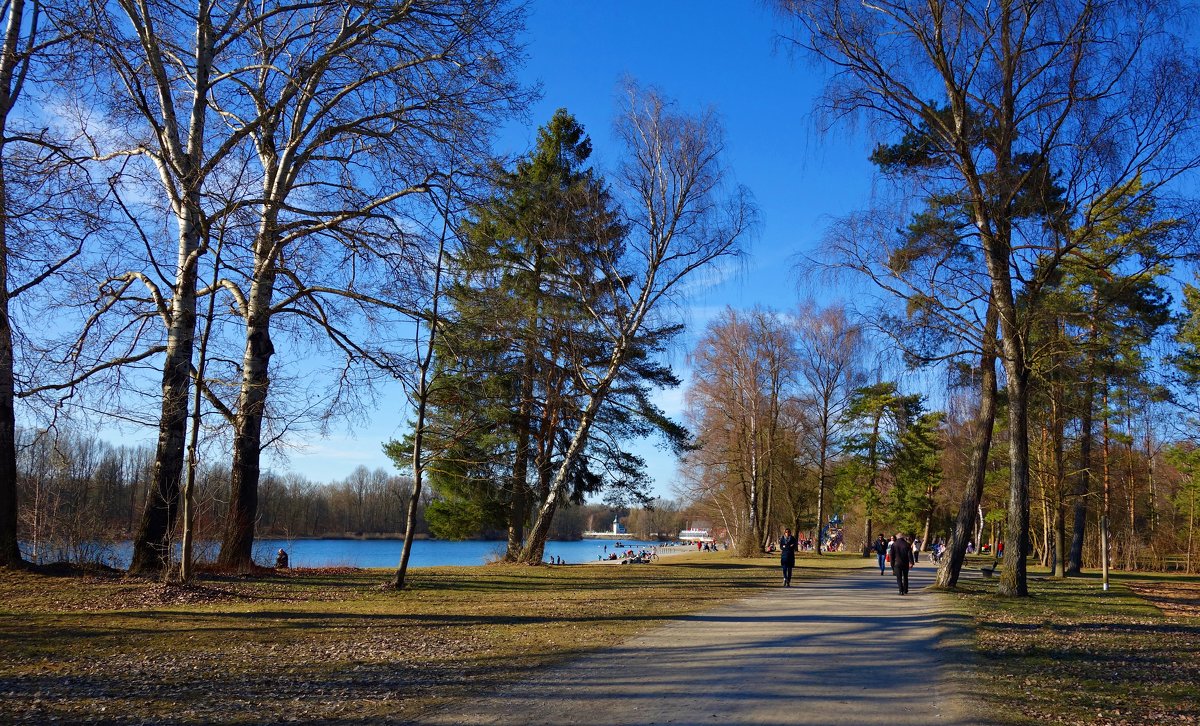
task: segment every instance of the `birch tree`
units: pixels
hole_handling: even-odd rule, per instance
[[[818,481],[816,510],[817,520],[816,552],[820,554],[822,546],[821,530],[825,525],[833,461],[841,450],[842,436],[848,424],[855,391],[865,382],[861,362],[864,346],[861,330],[849,320],[843,307],[820,309],[810,305],[802,307],[796,317],[798,375],[802,388],[801,396],[806,401],[812,426],[808,433],[807,446],[815,463]]]
[[[419,316],[416,297],[396,281],[412,277],[427,260],[418,226],[425,196],[448,175],[451,158],[485,158],[491,129],[525,99],[512,77],[518,50],[513,37],[521,22],[520,9],[505,0],[458,0],[454,2],[347,5],[331,2],[253,10],[246,22],[248,59],[228,90],[215,94],[215,104],[232,132],[251,138],[262,185],[249,202],[258,217],[243,280],[222,280],[246,326],[237,400],[229,408],[233,433],[233,477],[228,520],[218,563],[236,569],[250,565],[272,355],[272,320],[283,313],[327,336],[347,360],[396,372],[406,358],[382,345],[384,326],[363,324],[390,311],[399,326]],[[333,313],[346,300],[358,326]]]
[[[158,267],[164,243],[149,220],[135,220],[134,227],[143,234],[151,274],[138,268],[114,276],[103,287],[106,301],[98,302],[99,309],[108,309],[130,296],[148,300],[165,329],[165,343],[149,345],[121,362],[140,361],[163,353],[157,447],[152,486],[135,537],[131,573],[158,573],[170,560],[170,539],[178,513],[179,486],[183,467],[197,306],[197,283],[201,257],[206,253],[206,230],[215,215],[207,206],[208,182],[244,138],[233,134],[215,140],[210,133],[213,115],[209,107],[212,88],[224,75],[219,67],[229,46],[242,36],[241,15],[248,5],[241,1],[202,0],[193,9],[151,0],[95,1],[81,16],[63,16],[93,53],[94,66],[85,70],[97,83],[90,91],[102,99],[114,132],[111,137],[96,143],[112,142],[113,148],[97,148],[102,157],[147,161],[157,177],[163,205],[174,224],[174,265]],[[97,362],[93,370],[106,369],[117,362]],[[80,95],[88,92],[81,82]]]

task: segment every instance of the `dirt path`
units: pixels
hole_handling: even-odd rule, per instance
[[[612,649],[546,671],[494,694],[482,694],[476,702],[427,716],[423,724],[773,724],[792,726],[806,724],[912,725],[981,723],[987,720],[966,715],[966,700],[952,684],[955,655],[943,637],[955,627],[942,596],[921,589],[933,580],[933,567],[924,563],[913,571],[910,596],[898,596],[894,579],[875,570],[854,571],[784,589],[690,617],[642,635]]]

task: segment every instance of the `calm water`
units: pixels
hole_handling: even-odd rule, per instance
[[[402,542],[389,540],[326,539],[322,540],[285,540],[268,539],[255,541],[254,558],[258,564],[273,566],[278,548],[287,550],[291,567],[325,567],[344,566],[364,568],[393,568],[398,566]],[[504,552],[504,542],[488,541],[464,541],[416,540],[413,545],[409,567],[420,567],[458,565],[463,566],[480,565],[496,559]],[[606,540],[583,540],[579,541],[549,541],[545,549],[545,559],[561,557],[565,563],[580,563],[599,560],[607,551],[612,551],[614,542]],[[123,569],[128,566],[132,552],[132,543],[123,543],[113,548],[104,558],[106,563]],[[661,543],[636,540],[622,540],[625,549],[649,548]],[[198,554],[205,559],[215,559],[216,545],[212,543],[198,548]]]

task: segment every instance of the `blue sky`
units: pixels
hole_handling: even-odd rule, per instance
[[[840,128],[826,135],[813,122],[813,100],[823,81],[820,70],[776,43],[776,21],[760,3],[702,0],[643,2],[577,2],[566,0],[539,0],[531,4],[526,33],[528,60],[522,75],[527,82],[541,82],[543,98],[530,109],[528,123],[513,124],[499,132],[499,152],[520,153],[531,147],[537,129],[561,106],[574,114],[593,138],[596,164],[602,169],[614,166],[619,154],[611,131],[620,80],[628,75],[644,86],[654,86],[692,112],[715,106],[728,134],[726,162],[738,182],[750,188],[760,209],[761,225],[748,245],[750,254],[738,274],[687,299],[690,329],[680,348],[686,349],[713,314],[727,306],[746,308],[760,305],[787,310],[799,300],[793,268],[798,255],[814,251],[830,218],[864,206],[870,193],[869,140]],[[380,451],[381,442],[402,434],[403,398],[397,391],[380,399],[368,425],[335,432],[272,464],[277,470],[294,469],[317,481],[340,479],[358,465],[391,467]],[[675,469],[674,459],[645,444],[636,448],[649,459],[657,493],[671,497]],[[681,414],[682,390],[663,393],[659,402],[670,414]],[[684,349],[671,362],[686,376]]]

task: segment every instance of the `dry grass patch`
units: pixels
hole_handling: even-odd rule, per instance
[[[187,588],[100,574],[68,577],[0,570],[0,642],[7,657],[0,664],[0,722],[39,723],[97,718],[108,723],[250,723],[328,720],[351,722],[401,721],[424,709],[521,676],[533,668],[611,644],[684,614],[756,593],[776,584],[776,559],[736,560],[724,554],[701,553],[668,558],[656,565],[610,566],[431,568],[411,571],[412,586],[400,594],[381,587],[390,573],[379,571],[296,571],[284,576],[249,578],[206,578]],[[820,576],[823,567],[803,562],[798,577]]]
[[[1137,584],[1131,583],[1127,586],[1136,593],[1152,603],[1169,616],[1184,617],[1200,617],[1200,582],[1157,582]]]
[[[1166,616],[1136,593],[1149,585],[1126,585],[1118,581],[1105,593],[1096,577],[1064,580],[1031,578],[1029,598],[1001,598],[994,595],[995,582],[972,580],[961,583],[960,602],[975,622],[978,660],[973,688],[1001,724],[1200,724],[1200,624],[1195,619]],[[1168,587],[1151,586],[1154,591],[1195,590],[1197,582],[1180,582]]]

